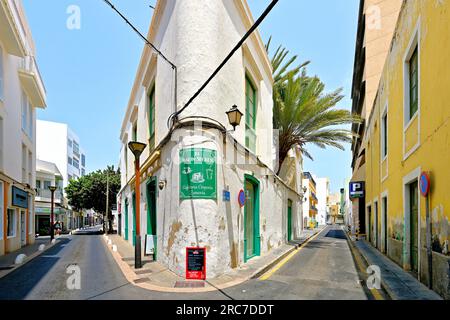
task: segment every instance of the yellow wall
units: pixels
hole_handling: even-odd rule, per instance
[[[400,15],[390,53],[386,61],[369,123],[369,128],[365,138],[367,142],[366,159],[366,206],[372,204],[372,226],[375,220],[374,213],[374,201],[378,200],[378,232],[381,236],[381,199],[383,192],[388,194],[388,237],[408,242],[410,236],[404,232],[405,224],[404,186],[403,182],[405,177],[415,171],[430,171],[432,182],[431,207],[432,211],[433,231],[441,245],[449,239],[450,225],[450,54],[450,1],[415,0],[405,1]],[[417,26],[419,33],[419,115],[407,125],[404,119],[404,60]],[[386,105],[388,109],[388,155],[386,160],[382,163],[381,154],[381,118]],[[420,197],[420,245],[422,249],[426,246],[425,237],[425,219],[426,215],[425,198]],[[426,257],[421,256],[421,262],[426,263]],[[403,266],[408,269],[408,263],[403,260]]]

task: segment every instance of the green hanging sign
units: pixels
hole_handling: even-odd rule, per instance
[[[217,199],[217,152],[214,150],[200,148],[180,149],[180,200],[193,199]]]

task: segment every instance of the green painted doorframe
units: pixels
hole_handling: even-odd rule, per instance
[[[250,259],[256,256],[260,256],[260,239],[261,241],[260,229],[260,184],[257,179],[250,175],[245,175],[244,188],[245,190],[245,185],[248,183],[252,184],[254,191],[254,197],[253,212],[251,213],[247,212],[247,205],[244,206],[244,262],[246,262]],[[246,224],[248,214],[253,214],[253,238],[254,248],[253,253],[249,255],[247,251],[247,244],[248,240],[247,229],[247,222]]]
[[[154,261],[156,261],[157,253],[157,211],[157,207],[156,203],[157,199],[157,181],[156,177],[151,177],[147,182],[146,186],[147,206],[147,234],[153,236],[154,244],[155,248],[154,249]]]
[[[124,239],[127,240],[129,239],[129,233],[128,235],[129,230],[128,229],[129,225],[128,218],[128,207],[129,203],[127,198],[125,201],[125,222]]]
[[[292,204],[293,204],[291,200],[289,198],[288,203],[287,220],[287,240],[288,242],[292,240]]]

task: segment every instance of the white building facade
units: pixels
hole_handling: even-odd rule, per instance
[[[63,178],[63,188],[67,187],[68,183],[71,179],[76,179],[86,174],[86,157],[85,153],[81,147],[79,138],[69,127],[67,124],[49,121],[37,120],[37,159],[54,163],[60,171]]]
[[[46,108],[46,93],[42,78],[38,69],[35,57],[36,54],[34,44],[21,1],[17,0],[1,0],[0,5],[0,255],[14,251],[28,244],[34,243],[34,212],[36,144],[35,126],[36,116],[36,108]]]
[[[50,186],[56,186],[57,188],[54,193],[54,222],[59,221],[61,222],[63,231],[67,230],[71,224],[70,217],[68,213],[66,201],[63,194],[63,178],[56,164],[37,159],[36,164],[36,186],[35,209],[35,232],[41,236],[50,234],[51,208],[51,192],[49,189]]]
[[[328,221],[330,212],[329,211],[329,203],[330,187],[330,183],[329,178],[321,178],[315,177],[316,183],[318,203],[317,206],[318,211],[317,220],[320,225],[325,225]]]
[[[174,85],[174,71],[168,63],[146,46],[143,52],[121,129],[121,178],[122,188],[118,196],[118,216],[120,234],[133,245],[136,231],[135,194],[140,191],[140,215],[141,237],[150,236],[154,238],[157,260],[179,275],[185,275],[186,247],[206,247],[206,270],[208,278],[213,278],[269,251],[298,236],[302,229],[300,182],[287,183],[275,174],[277,161],[272,126],[272,69],[260,36],[256,31],[188,109],[183,112],[169,129],[169,117],[189,99],[220,63],[254,22],[245,0],[227,1],[188,1],[158,0],[148,35],[150,41],[166,55],[178,67],[178,84]],[[141,157],[141,184],[139,190],[135,190],[134,159],[127,146],[131,140],[148,144]],[[231,132],[226,113],[233,105],[237,105],[244,115],[240,126]],[[237,202],[241,189],[245,197],[245,204]]]

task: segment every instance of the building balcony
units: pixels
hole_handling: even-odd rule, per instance
[[[25,57],[26,53],[26,34],[20,12],[21,12],[20,3],[16,0],[0,0],[0,37],[5,47],[5,49],[9,54],[21,57]]]
[[[40,108],[46,108],[46,92],[44,84],[40,73],[34,57],[30,56],[23,57],[22,63],[19,69],[19,75],[22,86],[28,97],[33,107]]]
[[[51,202],[51,191],[47,189],[37,189],[37,193],[35,199],[35,201],[44,202]],[[54,193],[54,200],[55,204],[63,204],[63,194],[61,190],[56,190]]]

